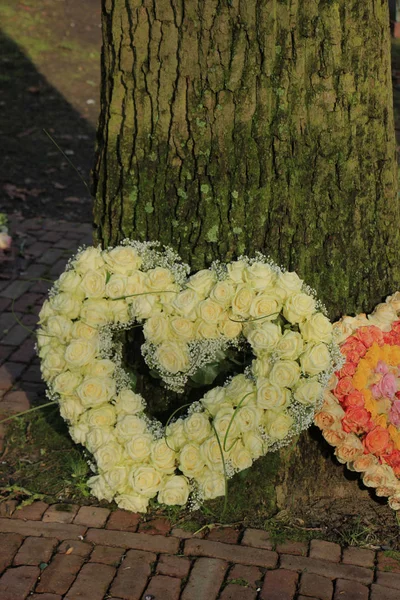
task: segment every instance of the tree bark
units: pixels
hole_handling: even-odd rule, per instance
[[[118,0],[103,0],[102,108],[98,130],[97,161],[94,172],[95,207],[94,212],[95,238],[105,246],[114,245],[126,237],[142,240],[157,240],[174,247],[194,271],[207,266],[215,259],[226,260],[260,250],[290,270],[296,270],[326,304],[331,317],[370,309],[400,285],[399,257],[400,253],[399,212],[391,88],[388,0]],[[303,442],[290,466],[281,471],[281,497],[288,496],[289,481],[297,465],[309,462],[315,466],[302,476],[302,489],[326,489],[326,468],[320,481],[314,467],[322,461],[318,444]],[[348,493],[353,495],[355,483],[350,481]]]

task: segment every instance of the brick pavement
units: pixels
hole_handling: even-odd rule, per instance
[[[166,519],[160,518],[145,522],[141,516],[119,510],[112,512],[106,508],[71,505],[67,511],[40,501],[18,510],[14,501],[0,503],[0,600],[145,600],[367,600],[398,600],[400,596],[400,562],[382,552],[358,548],[342,548],[335,543],[313,540],[309,543],[287,541],[274,547],[267,532],[254,529],[237,530],[229,527],[212,530],[207,536],[199,537],[171,525]],[[23,256],[0,266],[0,414],[7,415],[26,409],[44,390],[30,335],[15,321],[11,313],[12,298],[19,319],[30,327],[34,324],[49,284],[31,280],[38,277],[54,279],[62,272],[69,257],[81,243],[91,244],[90,225],[56,222],[44,219],[31,219],[14,223]],[[5,432],[0,430],[0,444]]]

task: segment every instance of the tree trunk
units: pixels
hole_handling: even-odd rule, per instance
[[[290,270],[296,270],[326,303],[331,317],[370,309],[400,285],[399,212],[391,90],[388,0],[114,0],[103,0],[102,108],[98,131],[97,162],[94,173],[95,207],[94,212],[95,238],[105,246],[114,245],[126,237],[142,240],[159,240],[174,247],[194,271],[209,265],[213,259],[227,260],[260,250]],[[311,463],[314,468],[301,470],[300,496],[327,489],[327,477],[342,470],[322,458],[321,445],[306,438],[280,473],[280,503],[284,506],[294,473],[300,464]],[[354,495],[357,483],[344,481],[345,494]],[[319,481],[314,469],[323,471]]]

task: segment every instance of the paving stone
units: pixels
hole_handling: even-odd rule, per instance
[[[12,300],[8,298],[4,298],[0,297],[0,313],[4,313],[6,310],[10,309]],[[1,334],[1,329],[0,332]]]
[[[25,382],[38,383],[39,383],[43,381],[41,374],[40,369],[38,365],[33,364],[33,365],[28,368],[24,373],[21,378],[25,386]]]
[[[68,540],[63,541],[58,548],[58,553],[67,554],[69,555],[72,554],[80,556],[86,558],[90,555],[94,547],[89,543],[78,540]]]
[[[378,552],[377,557],[377,569],[381,571],[389,572],[394,573],[400,573],[400,560],[397,560],[384,552]]]
[[[44,512],[48,509],[48,504],[44,502],[40,501],[36,501],[29,505],[18,507],[14,512],[12,516],[13,519],[20,519],[34,521],[40,521]]]
[[[31,406],[30,400],[25,392],[21,391],[11,391],[7,392],[0,403],[0,414],[7,416],[19,413],[28,410]]]
[[[276,546],[276,551],[279,553],[297,555],[303,556],[307,556],[308,550],[308,543],[300,541],[287,541]]]
[[[15,348],[11,346],[5,346],[1,341],[0,346],[0,365],[4,363],[10,356],[13,352],[14,352]]]
[[[244,533],[241,544],[247,546],[258,548],[263,548],[269,550],[273,550],[273,545],[271,541],[269,533],[262,530],[247,528]]]
[[[19,346],[28,338],[33,334],[19,324],[15,324],[15,326],[11,328],[9,332],[3,337],[2,342],[6,345],[15,346],[13,347]]]
[[[44,523],[60,523],[69,524],[73,522],[76,515],[79,509],[79,505],[65,504],[55,504],[50,506],[44,514],[42,519]]]
[[[34,586],[40,573],[39,567],[27,566],[18,567],[7,569],[0,579],[0,596],[1,600],[24,600]]]
[[[118,566],[125,551],[123,548],[110,547],[106,546],[96,546],[93,551],[91,555],[90,562],[105,564],[113,566]]]
[[[277,563],[278,557],[276,552],[254,548],[250,548],[241,546],[237,546],[204,540],[189,539],[185,541],[184,554],[191,556],[204,556],[226,560],[229,562],[263,567],[274,569]]]
[[[261,586],[262,572],[258,567],[241,565],[234,565],[230,571],[227,580],[228,582],[232,580],[240,580],[245,582],[248,586],[256,589]]]
[[[22,543],[23,539],[22,535],[14,534],[0,534],[0,572],[4,571],[4,569],[11,565],[14,557]]]
[[[0,367],[0,390],[7,390],[11,388],[18,379],[25,368],[25,365],[18,363],[8,362]]]
[[[16,500],[4,500],[4,501],[0,503],[0,517],[10,517],[13,513],[17,507],[18,503]]]
[[[150,535],[142,533],[134,533],[118,531],[95,529],[90,529],[86,536],[86,540],[95,544],[106,545],[128,548],[134,548],[140,550],[153,552],[175,554],[178,550],[180,541],[176,538],[160,536],[161,535]]]
[[[17,300],[15,301],[14,306],[14,312],[28,312],[28,309],[32,307],[37,303],[38,299],[43,297],[39,294],[31,292],[28,292],[23,295]]]
[[[339,578],[352,580],[369,585],[373,579],[373,571],[363,567],[350,565],[338,564],[331,561],[288,555],[281,555],[280,566],[286,570],[304,571],[320,575],[333,579]]]
[[[207,540],[221,542],[225,543],[236,544],[238,541],[240,533],[237,529],[221,527],[222,528],[216,528],[212,529],[207,537]]]
[[[156,562],[156,555],[149,552],[134,550],[130,550],[127,554],[122,564],[119,568],[116,577],[113,582],[110,590],[110,594],[128,600],[138,600],[141,596],[146,587],[148,579],[151,573],[151,563]]]
[[[361,583],[347,580],[337,579],[335,587],[334,600],[368,600],[369,594],[369,588]]]
[[[14,310],[14,314],[11,310],[8,312],[2,312],[0,315],[0,338],[3,338],[17,323],[16,318],[20,319],[22,317],[22,313],[15,311]]]
[[[296,573],[282,569],[277,569],[279,570],[267,571],[264,581],[262,589],[260,593],[260,600],[291,600],[294,596],[298,579],[298,575]]]
[[[2,297],[12,299],[17,299],[21,297],[30,288],[32,284],[30,281],[22,280],[15,280],[9,284],[6,288],[2,290],[1,295]]]
[[[169,533],[171,529],[171,524],[169,520],[164,518],[158,518],[156,519],[152,519],[148,521],[140,523],[139,526],[138,531],[151,535],[162,534],[160,535],[165,535]]]
[[[331,600],[333,592],[333,585],[332,581],[328,578],[314,574],[310,574],[305,572],[301,575],[300,586],[299,591],[306,596],[311,596],[316,597],[320,600]]]
[[[371,591],[370,600],[399,600],[399,591],[395,589],[391,589],[377,584],[371,584]]]
[[[79,509],[77,514],[75,517],[74,522],[75,524],[84,525],[91,527],[100,528],[104,526],[110,513],[109,509],[98,507],[84,506]]]
[[[158,562],[156,570],[157,574],[166,575],[172,577],[183,578],[187,576],[189,572],[191,564],[190,560],[187,558],[162,554]]]
[[[39,264],[52,265],[59,259],[60,259],[63,254],[63,250],[58,248],[51,247],[47,249],[41,254],[41,255],[37,257],[37,261]]]
[[[136,513],[132,513],[121,509],[117,509],[116,511],[112,512],[107,522],[106,527],[108,529],[115,530],[119,530],[129,532],[136,532],[141,515]]]
[[[339,562],[341,557],[341,548],[339,544],[328,542],[321,540],[311,540],[310,545],[310,557],[315,559],[319,559],[326,560],[334,562]]]
[[[361,548],[353,547],[343,548],[343,553],[342,562],[345,564],[349,564],[367,567],[373,568],[375,563],[375,552],[371,550]],[[400,568],[400,562],[399,565]]]
[[[222,584],[228,566],[226,562],[218,559],[208,558],[199,558],[195,562],[190,574],[188,581],[181,595],[181,600],[214,600],[217,596],[219,590]]]
[[[0,518],[0,533],[17,533],[21,534],[25,537],[31,536],[44,537],[54,537],[60,540],[75,538],[86,535],[86,527],[72,524],[48,523],[44,523],[40,521],[16,519],[14,519],[14,513],[11,519],[5,518]]]
[[[151,578],[149,583],[144,593],[144,597],[148,596],[156,598],[162,598],[162,600],[179,600],[181,584],[181,580],[176,578],[160,575],[156,575]]]
[[[65,600],[103,600],[104,597],[111,582],[114,577],[116,569],[110,565],[89,563],[83,566],[71,588],[65,596]]]
[[[36,279],[42,277],[47,270],[47,266],[42,264],[35,263],[30,265],[20,273],[20,278],[26,280],[33,280],[32,283]]]
[[[54,538],[47,538],[27,537],[15,557],[13,562],[16,566],[21,565],[38,566],[42,563],[48,563],[50,560],[54,550],[58,543],[58,540]]]
[[[62,600],[62,596],[57,594],[46,593],[42,594],[38,594],[34,593],[34,594],[29,596],[28,600]]]
[[[395,589],[400,591],[400,574],[387,572],[377,571],[376,583],[380,585],[386,586],[386,587]]]
[[[10,358],[11,361],[16,362],[21,362],[27,364],[36,356],[36,352],[34,347],[35,343],[32,339],[26,339],[23,343],[18,349],[14,351]]]
[[[219,597],[219,600],[255,600],[257,596],[257,592],[250,588],[241,585],[235,584],[228,584],[223,590]]]
[[[51,244],[40,241],[35,241],[35,242],[27,247],[25,251],[25,254],[36,259],[41,257],[47,250],[51,248]],[[40,261],[34,261],[37,262],[42,262]]]
[[[84,558],[76,555],[56,554],[48,567],[42,571],[41,579],[36,588],[35,592],[44,592],[64,595],[70,587],[82,566]]]

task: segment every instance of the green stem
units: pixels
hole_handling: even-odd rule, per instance
[[[213,430],[216,436],[221,455],[223,466],[225,485],[225,493],[223,509],[221,513],[221,521],[224,516],[227,509],[228,499],[228,479],[227,475],[225,461],[222,446],[220,441],[219,436],[215,428],[214,424],[212,420],[212,416],[210,414],[210,423]]]
[[[0,424],[17,418],[19,417],[30,413],[44,408],[54,404],[57,404],[57,401],[51,401],[51,402],[43,404],[39,406],[31,408],[27,410],[16,414],[10,417],[8,417],[0,421]]]

